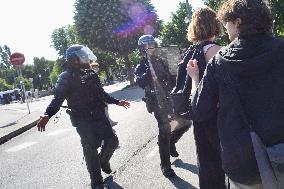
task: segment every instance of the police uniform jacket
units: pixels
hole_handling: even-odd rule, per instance
[[[59,111],[60,107],[65,99],[67,100],[68,108],[71,109],[73,116],[93,116],[98,118],[105,117],[105,110],[104,112],[105,103],[112,104],[118,104],[120,101],[112,97],[107,93],[103,89],[98,76],[93,70],[87,69],[88,70],[70,69],[70,68],[65,71],[61,73],[55,87],[55,94],[53,99],[47,108],[45,114],[51,117]]]

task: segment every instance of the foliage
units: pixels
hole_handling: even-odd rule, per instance
[[[140,57],[138,49],[136,49],[136,50],[129,54],[129,57],[128,55],[130,62],[134,65],[136,65],[139,61]]]
[[[69,26],[59,28],[54,30],[52,33],[51,37],[52,39],[52,45],[56,50],[57,51],[60,58],[64,58],[65,57],[65,53],[67,49],[70,45],[78,43],[76,29],[74,25],[67,25]]]
[[[34,65],[30,65],[28,64],[29,65],[24,65],[22,69],[22,75],[27,78],[32,78],[36,76],[35,70],[34,69]]]
[[[14,79],[16,76],[16,72],[13,68],[9,69],[6,69],[0,68],[0,78],[6,79],[4,80],[10,85],[12,85],[14,83]]]
[[[203,0],[206,6],[207,6],[216,11],[218,11],[219,7],[221,4],[222,0]]]
[[[274,25],[274,31],[276,35],[280,37],[284,37],[284,1],[275,0],[271,0],[269,1],[272,11],[275,20]]]
[[[5,91],[11,89],[12,89],[12,85],[9,85],[4,79],[0,78],[0,91]]]
[[[158,19],[153,6],[150,2],[150,0],[111,0],[107,1],[103,0],[76,0],[75,7],[75,24],[80,38],[84,44],[86,44],[93,49],[97,48],[104,51],[116,52],[124,56],[133,51],[137,46],[137,41],[140,36],[144,34],[150,34],[157,35],[159,32],[161,23]]]
[[[80,41],[87,45],[92,49],[98,49],[105,52],[117,53],[117,55],[123,57],[126,66],[132,83],[134,82],[133,67],[128,58],[128,54],[137,48],[137,41],[140,36],[144,34],[151,34],[156,36],[160,33],[162,22],[159,20],[153,5],[150,2],[150,0],[111,0],[107,1],[103,0],[76,0],[75,5],[75,14],[74,19]]]
[[[11,53],[10,48],[6,45],[5,44],[2,48],[0,45],[0,68],[10,69],[13,66],[10,63],[10,57]]]
[[[99,51],[95,51],[95,53],[98,59],[97,58],[97,63],[99,63],[100,72],[101,71],[102,71],[106,72],[107,78],[109,73],[108,72],[110,68],[114,68],[116,65],[116,61],[115,54],[106,52]]]
[[[53,86],[55,86],[56,82],[58,78],[58,77],[63,70],[63,64],[65,63],[64,59],[58,59],[54,64],[52,71],[49,77],[50,80]]]
[[[30,80],[24,77],[19,76],[17,77],[16,78],[16,83],[17,87],[16,85],[17,88],[21,88],[20,83],[20,81],[23,81],[25,86],[26,91],[30,90],[32,88],[32,84]]]
[[[49,76],[52,71],[53,65],[54,65],[54,61],[52,61],[48,60],[43,57],[40,58],[36,57],[33,59],[34,65],[33,63],[33,68],[34,76],[33,74],[35,88],[46,88],[50,85],[50,81]]]
[[[52,45],[58,53],[59,57],[53,65],[52,70],[48,78],[51,83],[52,87],[53,86],[55,85],[59,75],[63,70],[63,69],[65,62],[65,53],[68,47],[74,44],[75,44],[79,43],[78,39],[78,35],[76,29],[74,25],[67,25],[67,26],[56,29],[53,31],[51,36],[52,40]]]
[[[188,40],[187,39],[187,30],[188,24],[186,21],[186,17],[188,21],[188,14],[192,16],[192,7],[189,7],[189,14],[186,5],[186,3],[182,2],[181,2],[178,9],[176,13],[172,13],[171,21],[168,23],[164,25],[161,35],[162,45],[177,45],[181,48],[184,48],[189,46],[190,44]]]

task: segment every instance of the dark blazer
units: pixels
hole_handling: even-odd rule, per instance
[[[256,132],[259,134],[265,144],[270,145],[284,141],[284,41],[273,37],[261,36],[249,39],[236,39],[226,47],[222,48],[220,52],[211,60],[206,69],[197,91],[191,95],[191,111],[194,121],[205,121],[215,116],[217,112],[218,118],[217,124],[221,145],[221,151],[223,168],[228,176],[234,181],[246,184],[255,183],[259,181],[259,174],[249,133],[244,122],[241,118],[238,102],[234,93],[227,84],[225,75],[228,74],[233,78],[236,88],[240,95],[243,107]]]

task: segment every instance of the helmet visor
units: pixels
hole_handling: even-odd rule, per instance
[[[78,56],[82,62],[87,63],[95,62],[97,59],[97,58],[89,48],[84,46],[85,47],[83,47],[79,50],[75,52],[76,56]]]

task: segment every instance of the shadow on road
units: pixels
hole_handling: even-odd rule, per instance
[[[134,101],[138,102],[142,100],[142,98],[144,95],[144,93],[142,89],[137,86],[131,86],[133,87],[129,87],[125,89],[119,90],[108,94],[111,94],[109,95],[116,98],[120,100],[126,99],[126,100],[130,101]]]
[[[178,176],[173,177],[175,178],[171,178],[169,179],[172,183],[177,189],[198,189],[192,185],[184,180]]]
[[[187,163],[184,162],[180,159],[175,160],[172,164],[173,165],[176,167],[185,169],[192,172],[192,173],[197,174],[198,174],[198,167],[195,165],[194,165]]]

